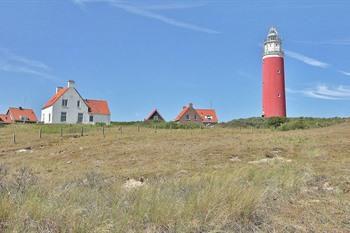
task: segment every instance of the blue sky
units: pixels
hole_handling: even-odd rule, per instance
[[[271,0],[242,1],[234,0],[175,0],[0,0],[0,78],[1,82],[0,103],[0,112],[4,112],[10,106],[20,106],[34,108],[39,117],[41,108],[54,92],[56,86],[66,85],[68,79],[76,80],[77,89],[86,98],[105,99],[109,101],[113,121],[142,120],[153,108],[158,108],[167,120],[174,119],[183,106],[190,102],[200,108],[215,107],[221,121],[261,115],[261,47],[270,26],[276,26],[283,40],[283,46],[286,51],[285,63],[287,95],[287,112],[289,116],[314,116],[325,117],[350,115],[350,13],[350,2],[346,0],[275,1]]]

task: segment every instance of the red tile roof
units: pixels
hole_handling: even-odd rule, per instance
[[[218,121],[217,114],[216,116],[216,111],[213,109],[196,109],[197,113],[201,116],[203,124],[204,123],[217,123]]]
[[[4,114],[0,114],[0,122],[2,123],[6,123],[7,124],[12,123],[10,117],[8,115]]]
[[[23,117],[25,117],[27,119],[24,121],[29,122],[37,122],[37,118],[33,110],[32,109],[14,108],[9,108],[9,111],[8,109],[7,114],[10,118],[12,122],[19,121],[23,121]]]
[[[156,112],[160,117],[162,119],[159,119],[164,121],[164,119],[157,109],[155,109],[148,115],[149,116],[145,119],[146,121],[151,119]]]
[[[185,107],[184,106],[182,110],[175,119],[175,121],[179,121],[186,113],[189,109],[189,106]]]
[[[60,89],[55,95],[50,98],[48,102],[44,105],[43,109],[47,108],[53,105],[54,103],[55,105],[56,100],[57,102],[59,98],[65,94],[68,89],[67,87]]]
[[[110,115],[110,112],[107,101],[101,100],[86,100],[86,104],[88,105],[89,109],[89,113],[105,115]]]
[[[213,109],[193,109],[199,114],[201,118],[203,123],[217,123],[218,121],[217,114],[216,116],[216,111]],[[179,113],[175,120],[176,121],[180,121],[182,117],[186,114],[190,107],[188,106],[184,107],[183,107],[182,111]]]

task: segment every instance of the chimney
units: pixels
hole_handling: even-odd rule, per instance
[[[56,87],[56,93],[57,95],[58,91],[62,89],[62,87]]]
[[[189,103],[189,108],[193,108],[193,103]]]
[[[68,88],[74,88],[75,85],[75,81],[73,80],[69,80],[68,82],[68,86],[67,84]]]

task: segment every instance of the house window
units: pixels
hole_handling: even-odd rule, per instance
[[[62,99],[62,106],[67,107],[68,103],[68,99]]]
[[[157,115],[156,115],[152,118],[156,121],[160,120],[159,119]]]
[[[78,100],[77,103],[77,107],[80,108],[80,100]]]
[[[197,120],[197,115],[194,115],[194,120]]]
[[[61,112],[61,122],[66,122],[67,114],[66,112]]]
[[[49,112],[48,118],[48,122],[51,122],[51,114]]]
[[[185,117],[185,118],[188,122],[190,120],[190,116],[187,114]]]
[[[78,118],[77,123],[82,123],[83,121],[83,113],[78,113]]]
[[[206,115],[205,117],[207,118],[205,119],[212,120],[212,116],[210,115]]]
[[[30,119],[26,116],[20,116],[20,120],[24,122],[28,121]]]
[[[89,117],[89,121],[92,122],[94,121],[94,118],[91,114]]]

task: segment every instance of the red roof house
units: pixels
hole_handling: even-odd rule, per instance
[[[215,109],[196,109],[194,108],[192,103],[191,102],[188,106],[184,106],[182,110],[178,115],[175,120],[177,122],[182,123],[186,123],[190,122],[194,123],[213,124],[219,123],[218,122],[218,120]]]
[[[21,107],[17,108],[10,107],[6,114],[9,119],[12,123],[18,122],[29,123],[35,123],[37,122],[37,118],[33,110],[31,109],[25,109]]]
[[[45,104],[42,109],[41,116],[41,121],[47,124],[92,124],[99,123],[110,124],[110,120],[111,114],[107,101],[101,100],[92,100],[83,98],[75,87],[75,80],[69,80],[66,87],[57,87],[55,93]]]

